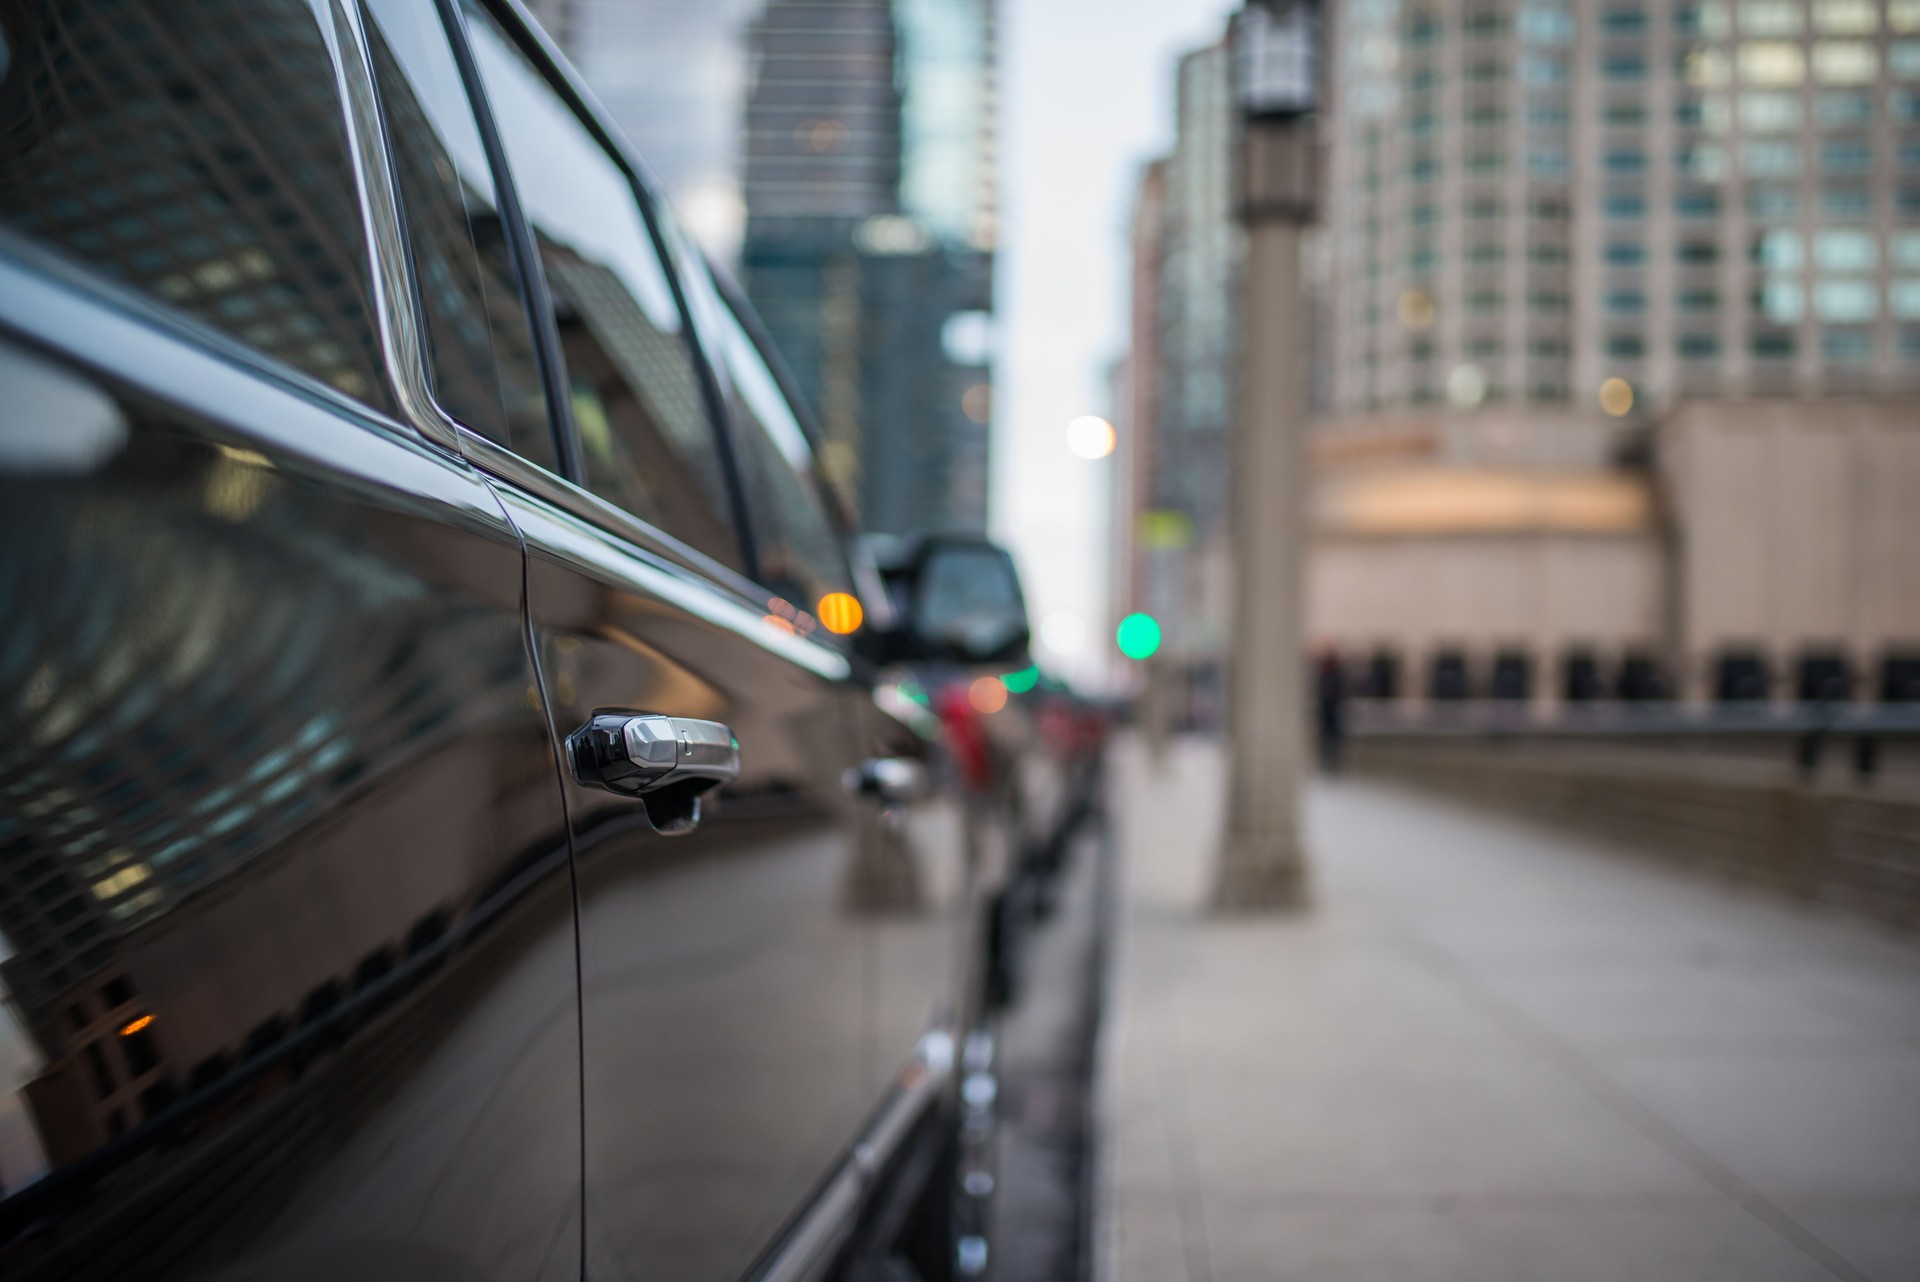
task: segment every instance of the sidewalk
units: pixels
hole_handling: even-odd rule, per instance
[[[1221,920],[1201,913],[1221,810],[1221,763],[1212,745],[1187,740],[1152,770],[1131,741],[1115,753],[1112,808],[1124,864],[1122,924],[1109,1046],[1106,1275],[1124,1282],[1232,1282],[1243,1279],[1505,1282],[1685,1282],[1920,1278],[1920,946],[1884,930],[1685,875],[1585,841],[1354,781],[1318,785],[1309,804],[1315,907],[1301,916]]]

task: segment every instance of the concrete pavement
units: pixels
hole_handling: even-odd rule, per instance
[[[1186,740],[1155,766],[1130,742],[1115,753],[1112,806],[1124,864],[1123,915],[1108,1043],[1102,1275],[1131,1282],[1244,1279],[1673,1282],[1920,1278],[1920,950],[1908,936],[1647,861],[1594,842],[1354,781],[1318,784],[1308,806],[1314,906],[1298,916],[1222,919],[1201,912],[1221,817],[1222,764],[1212,745]]]

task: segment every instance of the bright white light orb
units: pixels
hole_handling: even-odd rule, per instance
[[[1067,441],[1070,451],[1081,459],[1092,461],[1106,457],[1114,451],[1118,436],[1112,424],[1103,418],[1088,415],[1076,418],[1069,423],[1067,430]]]
[[[1061,655],[1070,655],[1077,652],[1085,642],[1086,626],[1081,617],[1071,611],[1059,610],[1048,614],[1041,623],[1040,634],[1042,643],[1048,650]]]

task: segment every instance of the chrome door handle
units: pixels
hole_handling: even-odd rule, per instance
[[[842,777],[844,789],[854,795],[872,797],[887,805],[903,804],[919,798],[926,790],[926,771],[920,763],[910,758],[873,758],[847,770]]]
[[[601,710],[567,739],[569,764],[579,784],[642,799],[655,830],[671,836],[691,831],[700,823],[700,795],[740,775],[739,743],[727,726],[716,722],[660,715]]]

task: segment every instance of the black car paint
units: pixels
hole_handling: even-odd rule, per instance
[[[0,972],[9,1000],[0,1020],[0,1269],[7,1277],[733,1277],[826,1264],[909,1141],[936,1128],[958,1036],[978,1010],[979,909],[1004,858],[950,800],[889,816],[840,787],[841,772],[871,755],[925,755],[925,741],[875,705],[875,673],[844,648],[791,634],[751,588],[560,480],[418,416],[400,421],[0,231],[0,807]],[[555,745],[599,706],[724,720],[741,739],[746,772],[690,838],[656,836],[637,805],[574,785]],[[418,337],[398,334],[386,360],[418,352]]]

